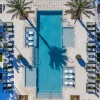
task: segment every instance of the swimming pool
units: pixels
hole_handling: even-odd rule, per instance
[[[37,94],[45,93],[49,93],[54,94],[52,93],[57,93],[61,94],[62,92],[62,69],[60,66],[59,70],[58,70],[54,68],[54,70],[50,65],[50,59],[49,50],[50,50],[47,46],[42,40],[39,36],[38,45],[39,45],[38,48],[38,55],[39,59],[41,62],[42,63],[38,66],[37,75]],[[37,11],[37,28],[38,32],[46,41],[50,47],[54,46],[58,47],[62,47],[62,24],[61,20],[62,16],[62,11]]]

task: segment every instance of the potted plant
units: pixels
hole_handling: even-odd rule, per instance
[[[76,57],[77,60],[80,60],[81,59],[81,55],[79,54],[77,54]]]
[[[21,54],[20,53],[17,57],[18,60],[22,60],[23,59],[23,55]]]

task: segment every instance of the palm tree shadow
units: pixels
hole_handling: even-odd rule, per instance
[[[17,58],[14,57],[13,63],[14,67],[19,74],[20,62]]]
[[[50,57],[50,61],[49,65],[50,65],[52,69],[60,70],[60,68],[63,68],[61,67],[66,66],[67,57],[66,54],[66,49],[64,48],[59,48],[55,46],[53,47],[52,48],[49,52]]]
[[[31,71],[33,68],[29,63],[25,57],[23,57],[23,59],[21,61],[23,65],[24,66],[30,69]]]
[[[78,20],[81,24],[83,28],[84,26],[84,28],[87,32],[90,37],[95,40],[97,46],[100,46],[99,42],[98,41],[96,36],[92,35],[91,31],[88,31],[87,27],[86,27],[82,21],[83,20],[78,19]],[[96,26],[96,30],[99,31],[99,30]]]

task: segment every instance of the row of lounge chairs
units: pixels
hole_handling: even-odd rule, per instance
[[[5,42],[6,41],[3,42],[4,52],[13,52],[14,50],[13,51],[14,46],[13,41],[9,41]]]
[[[88,62],[86,66],[86,69],[88,77],[86,85],[86,89],[87,93],[91,93],[95,94],[97,91],[96,76],[96,71],[97,67],[96,69],[97,65],[96,67],[97,59],[97,53],[96,38],[97,38],[96,35],[96,23],[90,22],[87,23],[87,28],[90,33],[88,35],[87,52],[87,57],[88,55],[87,60]]]
[[[3,22],[4,32],[8,32],[9,34],[9,32],[13,33],[14,32],[13,27],[14,27],[12,22],[5,22],[4,24]]]
[[[11,92],[12,91],[13,93],[14,83],[13,79],[14,77],[13,62],[13,56],[12,56],[14,52],[14,44],[13,37],[9,37],[12,35],[14,35],[13,31],[14,33],[13,29],[14,27],[12,22],[5,22],[4,24],[3,22],[4,30],[5,34],[4,34],[3,49],[3,91],[6,92]]]
[[[12,92],[14,88],[14,85],[11,83],[3,83],[3,91],[6,92]]]
[[[64,68],[63,77],[64,75],[63,80],[63,84],[66,88],[66,86],[71,87],[75,87],[75,77],[74,68],[72,67],[67,67],[65,70]]]
[[[26,46],[28,47],[32,46],[36,46],[36,32],[29,30],[30,31],[26,31]]]

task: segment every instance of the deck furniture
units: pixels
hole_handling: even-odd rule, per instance
[[[74,85],[74,82],[69,82],[69,85],[72,85],[70,86]]]
[[[93,47],[89,48],[88,46],[88,50],[87,48],[88,52],[92,52],[96,51],[96,48],[91,48]]]
[[[13,50],[13,48],[7,48],[8,53],[9,52],[12,52]]]
[[[91,43],[93,42],[89,42],[88,41],[87,46],[93,47],[94,46],[95,48],[96,44],[95,42]]]
[[[34,41],[34,37],[33,36],[29,36],[31,37],[28,37],[29,42],[30,41]]]
[[[87,52],[87,55],[90,56],[94,56],[95,57],[96,56],[96,52]]]
[[[64,82],[65,85],[69,85],[69,83],[68,82]]]
[[[64,70],[65,74],[66,73],[70,72],[68,70]]]
[[[70,75],[66,75],[65,78],[74,78],[74,76]]]
[[[13,27],[13,23],[11,22],[4,22],[3,25],[5,28],[12,27]]]
[[[96,67],[96,63],[87,63],[87,67]]]
[[[87,91],[86,89],[87,93],[95,93],[95,89],[87,89]]]
[[[88,57],[88,62],[93,63],[91,62],[96,62],[96,58],[92,58]]]
[[[88,40],[87,38],[88,42],[95,42],[95,39],[93,38],[88,38]]]
[[[29,31],[28,34],[30,35],[34,35],[34,32],[33,31]]]
[[[96,69],[90,68],[92,69],[88,68],[87,71],[90,72],[96,72]]]
[[[88,72],[88,77],[90,77],[95,78],[96,76],[95,72],[94,74],[89,74]]]
[[[4,72],[13,72],[13,68],[8,68],[10,69],[4,69]]]
[[[34,42],[28,42],[28,46],[34,46]]]
[[[95,79],[92,79],[88,77],[87,82],[90,83],[95,83],[96,82]]]
[[[12,47],[13,45],[14,44],[9,42],[7,45],[7,47]]]
[[[7,32],[12,32],[13,34],[13,28],[4,28],[4,31]]]

